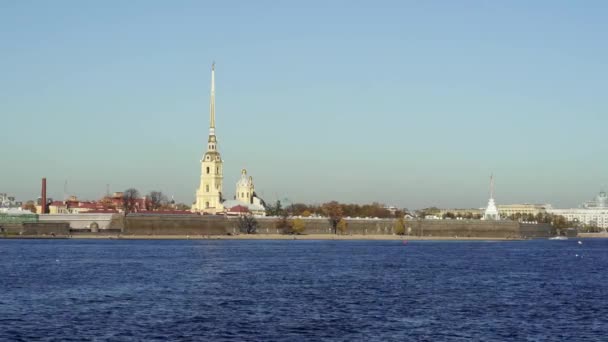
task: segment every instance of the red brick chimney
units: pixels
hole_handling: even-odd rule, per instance
[[[42,178],[41,200],[41,214],[45,214],[46,213],[47,201],[46,180],[46,178]]]

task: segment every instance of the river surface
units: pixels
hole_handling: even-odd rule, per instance
[[[608,337],[608,239],[553,241],[410,241],[364,241],[106,240],[0,240],[0,341],[175,341],[184,340],[229,341],[586,341],[605,341]]]

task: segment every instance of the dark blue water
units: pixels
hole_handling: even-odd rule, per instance
[[[608,339],[608,276],[608,240],[584,240],[581,246],[573,239],[566,241],[459,242],[410,242],[406,245],[398,241],[250,241],[0,240],[0,340],[82,341],[87,340],[137,341],[202,340],[295,341],[299,340],[380,341],[426,340],[481,341],[575,341]]]

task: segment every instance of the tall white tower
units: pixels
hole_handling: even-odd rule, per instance
[[[215,133],[215,83],[214,79],[215,67],[215,63],[213,63],[211,73],[210,111],[210,124],[207,151],[204,155],[201,161],[202,168],[201,170],[200,185],[196,193],[196,201],[192,209],[195,212],[211,213],[212,214],[223,211],[222,198],[223,166],[223,162],[217,148],[217,139]]]
[[[484,220],[500,220],[500,216],[494,200],[494,182],[493,175],[491,175],[490,180],[490,198],[483,217]]]

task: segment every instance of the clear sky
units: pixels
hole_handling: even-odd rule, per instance
[[[376,201],[406,207],[481,207],[487,203],[489,174],[495,172],[498,203],[551,203],[559,207],[577,206],[608,184],[608,95],[608,1],[595,1],[177,1],[44,1],[4,0],[0,2],[0,192],[10,192],[22,200],[38,197],[41,177],[48,177],[50,196],[62,198],[66,179],[69,193],[91,200],[104,195],[108,183],[112,192],[134,186],[142,192],[160,190],[182,202],[191,203],[199,183],[200,159],[207,147],[210,65],[216,60],[216,105],[219,148],[225,162],[225,195],[231,199],[241,168],[246,167],[254,178],[257,191],[269,202],[283,197],[297,202],[318,203],[330,200],[361,203]]]

